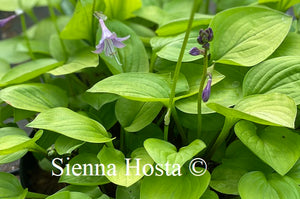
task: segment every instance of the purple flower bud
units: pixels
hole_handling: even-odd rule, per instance
[[[202,45],[204,45],[209,42],[212,41],[213,37],[213,32],[211,28],[207,28],[206,30],[201,29],[199,33],[199,35],[197,39],[198,43]]]
[[[189,52],[190,55],[196,56],[204,53],[203,50],[200,49],[196,47],[193,47]]]
[[[202,47],[208,50],[210,46],[210,44],[208,43],[206,43],[202,45]]]
[[[208,101],[210,96],[211,90],[212,77],[211,74],[208,74],[208,78],[209,77],[205,88],[204,89],[202,93],[202,98],[203,102],[207,102]]]
[[[207,39],[208,37],[208,41],[212,41],[213,39],[213,32],[211,28],[209,27],[207,30],[206,28],[206,32],[208,35]]]

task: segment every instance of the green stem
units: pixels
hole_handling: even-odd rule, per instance
[[[41,194],[39,193],[27,192],[26,198],[35,199],[43,199],[48,197],[48,195]]]
[[[209,151],[208,149],[208,159],[211,159],[217,149],[225,140],[229,134],[230,130],[234,124],[235,124],[236,120],[232,118],[226,117],[225,120],[222,130],[217,139],[213,145]]]
[[[59,37],[60,43],[62,47],[65,59],[64,61],[66,62],[68,57],[68,55],[65,44],[64,43],[60,36],[60,32],[57,22],[55,13],[52,5],[51,4],[51,0],[47,0],[48,2],[48,8],[50,15],[52,21],[55,27],[57,33]]]
[[[154,67],[157,57],[157,53],[158,52],[154,51],[153,50],[150,62],[149,72],[152,73],[154,69]]]
[[[169,125],[164,125],[164,140],[167,141],[168,141],[168,135]]]
[[[28,49],[29,55],[33,61],[34,59],[35,61],[35,57],[32,50],[29,38],[27,34],[27,27],[24,14],[22,14],[20,16],[22,29],[26,42],[27,47]]]
[[[197,138],[199,138],[201,137],[202,125],[202,94],[204,86],[206,79],[207,74],[208,60],[207,50],[205,49],[203,61],[203,70],[200,85],[198,95],[198,105],[197,110],[198,108],[198,113],[197,118],[198,116],[197,125]]]
[[[46,150],[37,144],[35,142],[31,149],[31,151],[43,154],[46,158],[48,155],[47,150]]]
[[[167,114],[165,118],[168,118],[169,120],[171,113],[172,108],[173,110],[174,104],[175,92],[176,86],[179,76],[182,63],[182,61],[187,44],[192,27],[192,25],[195,13],[197,10],[199,2],[199,0],[194,0],[192,11],[190,15],[188,26],[186,32],[184,39],[176,66],[174,74],[172,86],[170,95]],[[169,122],[167,123],[165,123],[165,125],[169,126]],[[166,133],[166,129],[169,129],[165,127],[165,135]]]

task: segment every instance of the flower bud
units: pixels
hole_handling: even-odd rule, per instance
[[[204,54],[204,51],[196,47],[193,47],[189,52],[190,55],[196,56],[202,54]]]
[[[209,77],[205,88],[204,89],[202,93],[202,98],[203,102],[207,102],[208,101],[210,96],[211,90],[212,77],[211,74],[208,74],[208,78]]]

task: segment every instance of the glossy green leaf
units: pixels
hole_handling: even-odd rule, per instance
[[[80,192],[74,192],[64,191],[62,192],[58,192],[46,198],[47,199],[92,199],[92,198],[85,194]]]
[[[134,11],[139,9],[142,5],[142,4],[141,0],[104,0],[106,6],[105,11],[104,13],[110,18],[114,18],[120,20],[124,20],[130,18],[134,16],[133,13]]]
[[[0,78],[1,80],[2,76],[6,74],[10,69],[10,64],[6,61],[4,59],[0,59]]]
[[[99,123],[87,117],[80,114],[74,112],[69,109],[60,107],[58,108],[53,108],[48,110],[41,113],[30,123],[26,126],[33,128],[38,128],[53,131],[71,138],[83,141],[94,143],[101,143],[108,142],[112,140],[108,135],[104,127]]]
[[[213,191],[212,191],[208,189],[207,189],[201,197],[200,199],[219,199],[218,195]]]
[[[19,63],[30,59],[30,57],[27,53],[18,51],[16,50],[19,43],[23,42],[23,38],[21,37],[13,37],[13,38],[2,40],[0,42],[0,49],[1,51],[0,58],[8,62],[9,63]]]
[[[211,22],[210,26],[215,33],[214,39],[211,43],[211,48],[210,50],[212,59],[219,63],[246,66],[252,66],[257,64],[269,57],[279,46],[288,33],[292,22],[292,18],[282,13],[269,9],[261,7],[240,7],[227,10],[216,15]]]
[[[5,127],[0,129],[1,134],[0,135],[0,145],[1,143],[0,151],[0,164],[11,162],[20,158],[28,152],[28,151],[39,152],[42,150],[35,142],[41,137],[43,133],[42,131],[38,131],[32,139],[30,139],[26,133],[22,130],[14,127]],[[43,151],[42,151],[43,154],[45,152]]]
[[[292,32],[290,32],[282,43],[272,55],[272,57],[290,56],[300,56],[300,35],[296,33]]]
[[[48,46],[47,42],[43,41],[35,40],[30,40],[30,44],[32,52],[42,54],[49,56],[50,55]],[[29,53],[29,50],[27,44],[25,40],[21,41],[16,47],[16,51],[20,52]]]
[[[86,48],[84,49],[80,49],[74,54],[70,56],[66,64],[63,65],[53,70],[49,71],[49,73],[57,76],[62,75],[70,74],[76,72],[77,72],[85,68],[95,67],[99,66],[98,65],[99,60],[97,55],[91,52],[92,51],[90,48]]]
[[[247,74],[243,83],[243,90],[244,96],[263,93],[282,93],[287,95],[294,99],[297,105],[300,104],[300,75],[299,77],[300,69],[300,57],[292,56],[286,56],[284,57],[280,57],[268,60],[252,68]]]
[[[8,71],[1,79],[0,82],[0,86],[6,86],[10,84],[14,84],[21,83],[39,76],[40,75],[47,72],[52,69],[56,68],[62,64],[62,62],[57,62],[56,60],[48,58],[43,58],[45,59],[40,59],[24,63],[17,66]]]
[[[139,199],[140,197],[140,185],[141,185],[140,181],[136,183],[129,187],[119,186],[117,187],[116,194],[116,199]]]
[[[119,21],[113,20],[108,20],[104,22],[111,31],[116,33],[118,37],[125,37],[131,35],[129,39],[123,42],[126,46],[120,49],[116,49],[118,52],[119,59],[122,65],[121,66],[118,64],[113,56],[106,56],[104,51],[99,55],[106,63],[113,74],[116,74],[126,72],[149,72],[149,63],[147,54],[144,46],[141,40],[133,30],[123,23]],[[99,27],[97,34],[97,42],[100,41],[102,33]]]
[[[95,8],[95,6],[93,9],[93,0],[87,0],[85,1],[81,0],[77,2],[75,10],[73,15],[71,19],[68,24],[67,24],[63,30],[60,35],[63,39],[85,39],[91,42],[93,41],[93,25],[96,20],[94,20],[93,12]]]
[[[167,102],[170,92],[170,84],[168,81],[169,78],[165,75],[161,75],[152,73],[124,73],[112,76],[111,76],[95,84],[92,88],[88,90],[88,92],[109,93],[120,95],[126,98],[138,101],[156,101]],[[184,92],[188,90],[188,84],[185,78],[178,81],[177,85],[177,89],[176,93]]]
[[[25,10],[33,8],[37,3],[40,0],[33,0],[29,1],[23,0],[1,0],[1,3],[2,5],[0,10],[5,11],[14,11],[18,9],[23,9]]]
[[[98,186],[80,186],[74,185],[70,185],[60,190],[61,191],[79,192],[83,193],[91,197],[92,198],[98,198],[102,196],[103,194],[100,190]]]
[[[294,100],[287,96],[283,94],[275,93],[271,93],[269,94],[261,94],[249,96],[244,98],[233,108],[228,108],[215,103],[208,103],[207,106],[212,109],[221,114],[236,121],[242,119],[266,125],[281,126],[289,127],[290,128],[294,128],[294,123],[297,111],[296,106]]]
[[[13,175],[8,173],[0,172],[0,198],[15,199],[23,199],[25,198],[27,193],[27,189],[24,190],[18,179]]]
[[[181,176],[165,176],[167,175],[160,176],[156,176],[154,175],[145,177],[142,182],[140,199],[160,198],[167,199],[174,199],[191,198],[189,199],[196,198],[200,198],[205,191],[209,184],[210,176],[209,172],[205,172],[205,174],[201,176],[194,176],[187,170],[183,171]]]
[[[257,133],[257,128],[253,123],[246,121],[239,121],[235,126],[235,132],[238,137],[249,149],[281,175],[285,175],[294,165],[300,157],[299,144],[300,146],[300,135],[285,128],[275,127],[268,127],[261,131]]]
[[[65,107],[68,103],[68,99],[66,93],[60,88],[53,85],[47,84],[31,83],[33,84],[24,84],[12,86],[4,89],[0,91],[0,98],[7,103],[12,106],[16,108],[21,109],[32,111],[41,112],[48,109],[56,107]]]
[[[136,132],[142,129],[151,123],[155,118],[158,114],[162,108],[162,104],[158,102],[139,102],[130,100],[123,98],[121,98],[117,101],[115,109],[116,116],[118,120],[124,129],[129,132]]]
[[[263,199],[267,197],[274,199],[285,199],[287,198],[292,199],[296,199],[300,198],[300,190],[296,183],[290,178],[286,176],[281,176],[275,173],[266,176],[261,172],[257,171],[253,171],[244,175],[241,179],[239,183],[239,190],[240,196],[244,199]]]
[[[144,175],[145,172],[146,174],[151,167],[144,167],[144,165],[152,165],[153,161],[151,158],[143,148],[139,148],[132,152],[131,158],[125,159],[124,154],[120,151],[113,148],[108,148],[105,145],[98,155],[101,163],[105,165],[106,168],[113,164],[115,169],[113,169],[106,176],[110,181],[118,185],[128,187],[132,185],[136,182],[140,180]],[[124,162],[128,160],[128,162]],[[112,166],[109,167],[112,168]]]
[[[292,169],[287,173],[287,177],[288,176],[294,179],[297,184],[300,185],[300,159],[299,159]]]
[[[274,8],[282,11],[287,11],[288,9],[289,8],[298,3],[300,3],[300,1],[298,0],[259,0],[257,1],[261,4],[267,4],[268,6],[268,3],[273,3],[275,5]],[[272,6],[271,6],[272,8],[274,7]]]
[[[216,3],[217,9],[217,11],[220,11],[232,8],[234,7],[243,6],[249,5],[253,3],[257,2],[257,0],[238,0],[240,1],[232,0],[220,0],[222,1],[218,1],[217,5]]]
[[[106,172],[107,167],[105,168],[101,167],[98,159],[96,155],[95,154],[87,153],[82,153],[71,159],[69,163],[68,161],[69,166],[64,168],[62,173],[62,168],[60,168],[60,171],[55,171],[56,175],[62,174],[59,180],[59,182],[62,182],[74,185],[91,186],[96,185],[100,185],[109,183],[109,180],[105,177],[107,170]],[[62,162],[61,160],[56,160],[54,164],[58,164]]]
[[[77,149],[78,148],[84,144],[84,142],[77,140],[61,135],[60,135],[55,142],[55,148],[58,154],[60,155],[67,154],[71,154],[73,150]]]
[[[156,33],[160,36],[164,36],[173,35],[184,32],[186,29],[188,25],[189,18],[181,15],[182,16],[179,16],[162,24],[160,26],[156,31]],[[201,14],[196,13],[194,17],[192,28],[195,27],[202,25],[208,25],[210,22],[213,16]]]
[[[164,59],[176,62],[178,61],[178,56],[180,53],[185,34],[186,33],[183,33],[176,36],[160,37],[156,37],[152,38],[150,42],[152,47],[159,57],[160,57]],[[197,38],[199,34],[199,30],[191,31],[186,48],[184,53],[183,62],[188,62],[193,61],[199,59],[203,57],[202,55],[197,56],[193,56],[189,54],[190,49],[194,47],[199,45],[197,41]]]
[[[90,105],[97,110],[98,110],[103,106],[108,103],[115,101],[120,97],[114,94],[96,93],[85,93],[81,96],[83,100],[84,101]]]
[[[273,169],[271,168],[261,160],[254,154],[244,145],[238,140],[230,144],[226,150],[225,156],[222,160],[222,164],[216,167],[213,171],[211,180],[210,185],[213,189],[217,191],[225,194],[238,195],[238,184],[241,177],[245,174],[250,171],[262,171],[265,173],[272,173]]]
[[[144,142],[144,146],[146,150],[151,157],[160,167],[166,171],[168,170],[171,172],[177,169],[179,169],[178,168],[174,166],[167,168],[165,164],[168,163],[172,165],[178,164],[181,167],[189,160],[192,158],[206,147],[205,143],[203,141],[199,140],[195,140],[187,146],[180,148],[178,152],[177,153],[177,148],[172,144],[166,141],[153,138],[149,138]]]

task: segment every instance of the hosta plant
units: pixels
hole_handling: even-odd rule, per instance
[[[19,179],[11,173],[0,172],[0,198],[31,198],[68,199],[82,198],[103,199],[107,198],[126,199],[216,199],[220,198],[265,199],[300,199],[300,113],[300,46],[299,23],[300,11],[299,0],[214,0],[88,0],[0,0],[0,10],[4,12],[11,11],[11,16],[0,20],[1,29],[21,21],[22,32],[18,35],[0,41],[0,114],[0,165],[21,159]],[[50,17],[42,19],[35,12],[40,9],[48,9]]]

